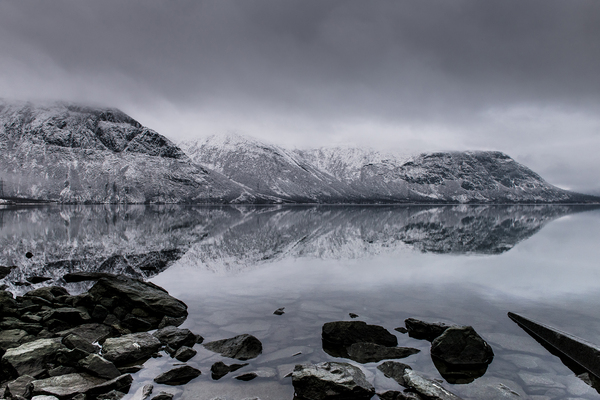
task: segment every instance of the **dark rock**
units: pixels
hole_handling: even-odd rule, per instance
[[[33,253],[29,252],[26,252],[25,256],[29,259],[33,257]]]
[[[482,376],[486,373],[488,365],[487,364],[481,365],[453,365],[445,362],[435,357],[432,357],[433,363],[442,377],[449,383],[454,384],[467,384]]]
[[[108,316],[109,312],[109,310],[105,307],[100,304],[99,304],[94,307],[91,315],[92,319],[96,320],[97,321],[102,321]]]
[[[93,374],[102,378],[109,379],[113,379],[121,375],[121,373],[116,367],[113,363],[100,356],[96,354],[91,354],[86,357],[78,361],[78,366],[81,368]]]
[[[122,320],[122,325],[133,332],[144,332],[152,329],[153,325],[148,321],[144,319],[135,316],[131,314],[127,314]]]
[[[162,288],[149,282],[145,282],[124,276],[117,276],[115,277],[107,277],[99,279],[88,292],[98,303],[102,299],[107,299],[112,298],[116,299],[118,306],[128,309],[138,308],[144,311],[153,318],[148,320],[153,326],[157,327],[165,315],[176,318],[187,317],[187,306],[179,300],[172,297]]]
[[[282,308],[279,308],[272,313],[276,315],[279,315],[277,316],[282,315],[286,312],[284,312],[285,307],[280,307]]]
[[[134,363],[148,358],[161,347],[161,343],[157,338],[150,334],[145,332],[141,333],[130,334],[115,338],[109,338],[104,341],[102,352],[102,356],[106,359],[112,362],[117,366]]]
[[[170,346],[174,350],[176,350],[183,346],[192,347],[196,344],[198,337],[188,329],[180,329],[173,326],[169,326],[164,328],[160,329],[153,333],[153,334],[162,344]]]
[[[97,400],[119,400],[125,396],[127,394],[120,391],[115,390],[111,390],[110,392],[98,395],[96,399]]]
[[[60,337],[51,339],[41,339],[23,344],[18,347],[8,349],[2,358],[2,363],[6,363],[16,370],[21,375],[33,373],[40,370],[47,369],[49,364],[54,364],[57,360],[59,350],[67,349],[62,345]]]
[[[116,332],[121,335],[129,334],[132,332],[125,328],[121,325],[121,321],[113,314],[108,314],[106,318],[104,319],[103,324],[106,325],[110,327]]]
[[[32,391],[32,387],[31,383],[36,379],[29,375],[23,375],[12,381],[7,384],[7,388],[10,393],[11,397],[17,396],[21,396],[27,398],[31,397]]]
[[[349,358],[360,363],[377,362],[386,359],[395,359],[404,358],[419,352],[420,350],[414,348],[402,347],[389,347],[383,346],[373,343],[355,343],[347,348]]]
[[[360,316],[357,314],[353,313],[349,313],[349,316],[354,319],[354,318],[358,318]]]
[[[375,325],[368,325],[364,322],[360,321],[338,321],[325,323],[322,329],[322,339],[334,345],[338,345],[346,347],[356,343],[374,343],[390,347],[397,346],[397,338],[383,327]]]
[[[71,334],[74,334],[88,342],[90,344],[97,342],[101,344],[109,337],[113,336],[114,332],[112,328],[106,325],[98,323],[90,323],[88,324],[84,324],[74,328],[59,332],[57,332],[58,335],[65,337]]]
[[[344,399],[348,400],[359,399],[370,399],[375,393],[373,386],[367,381],[365,375],[359,368],[347,363],[326,362],[315,365],[296,365],[292,375],[292,382],[296,393],[300,398],[314,400]]]
[[[154,387],[152,384],[145,384],[142,389],[141,400],[145,400],[153,391]]]
[[[91,322],[91,318],[87,312],[81,309],[70,307],[59,307],[47,313],[43,318],[44,322],[54,319],[66,322],[70,324],[74,324],[78,325],[86,323]]]
[[[461,398],[452,393],[435,381],[424,377],[410,369],[406,369],[404,375],[405,386],[416,392],[427,400],[461,400]]]
[[[113,274],[101,272],[75,272],[73,273],[67,273],[62,277],[65,282],[72,283],[72,282],[93,281],[97,280],[101,278],[113,278],[116,276]]]
[[[31,283],[34,284],[40,283],[48,281],[52,279],[51,277],[37,276],[29,276],[31,277],[27,277],[26,280]]]
[[[408,330],[404,327],[398,327],[394,329],[394,330],[399,332],[403,334],[409,333],[408,332]]]
[[[88,353],[97,353],[100,351],[100,347],[91,343],[84,338],[74,333],[70,333],[62,339],[62,343],[68,348],[71,349],[78,348]]]
[[[107,381],[89,389],[85,392],[88,397],[93,399],[101,394],[108,393],[114,390],[124,393],[128,393],[130,388],[133,381],[132,375],[125,374],[108,381]]]
[[[68,291],[62,287],[56,286],[49,286],[46,287],[35,289],[25,293],[24,297],[30,296],[39,297],[44,299],[50,302],[54,302],[57,296],[69,295]]]
[[[49,376],[51,377],[70,374],[72,373],[76,373],[77,369],[73,367],[59,366],[54,368],[53,368],[48,371]]]
[[[9,275],[13,267],[0,266],[0,279],[2,279]]]
[[[203,346],[207,349],[220,354],[225,357],[233,358],[241,360],[246,360],[254,358],[262,353],[262,343],[254,336],[247,334],[242,334],[229,339],[225,339],[206,343]]]
[[[194,357],[197,353],[197,351],[187,346],[181,346],[176,352],[174,356],[174,358],[180,361],[185,362]]]
[[[156,377],[154,381],[161,384],[174,385],[179,385],[188,383],[191,380],[201,375],[201,371],[187,365],[185,365],[170,370]]]
[[[17,303],[10,292],[0,291],[0,315],[5,317],[10,316],[18,316],[18,307]]]
[[[235,379],[243,381],[249,381],[255,379],[257,376],[257,374],[253,372],[247,372],[249,373],[242,374],[235,377]]]
[[[410,337],[418,339],[423,339],[431,342],[437,337],[441,335],[444,331],[451,326],[440,322],[435,322],[431,323],[419,320],[413,318],[409,318],[405,320],[405,325],[407,330]]]
[[[35,323],[24,322],[17,318],[11,317],[5,317],[0,323],[0,330],[18,329],[23,330],[32,335],[36,335],[42,331],[43,327],[41,324]]]
[[[78,348],[70,349],[64,348],[57,351],[57,361],[61,364],[67,366],[76,367],[81,359],[86,357],[90,354],[85,351]]]
[[[426,400],[418,394],[411,392],[388,391],[387,391],[386,392],[377,394],[381,400]]]
[[[494,354],[491,348],[475,331],[471,326],[459,326],[446,329],[443,334],[439,336],[432,342],[431,349],[431,355],[451,365],[466,367],[476,367],[489,364],[493,360]]]
[[[173,326],[177,327],[184,323],[186,319],[185,315],[184,317],[182,317],[176,318],[168,316],[164,316],[160,323],[159,324],[158,329],[160,329],[169,326]]]
[[[162,391],[151,399],[152,400],[172,400],[174,396],[173,394]]]
[[[404,374],[407,369],[411,369],[411,367],[405,364],[398,362],[390,361],[386,361],[376,368],[381,371],[386,377],[393,379],[400,385],[405,386]]]
[[[227,373],[235,371],[249,364],[246,363],[242,364],[237,364],[227,365],[220,361],[215,363],[211,367],[211,374],[213,380],[217,380],[221,378],[227,374]]]

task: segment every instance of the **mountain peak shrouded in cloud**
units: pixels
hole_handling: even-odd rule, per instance
[[[481,149],[500,150],[533,168],[554,184],[581,191],[597,189],[600,107],[600,39],[600,3],[594,0],[533,0],[381,1],[295,0],[283,2],[269,0],[149,2],[35,0],[0,2],[0,94],[12,99],[57,98],[83,103],[96,102],[118,108],[176,142],[198,136],[235,130],[281,146],[307,148],[350,142],[382,151],[401,149],[414,153],[431,151]]]

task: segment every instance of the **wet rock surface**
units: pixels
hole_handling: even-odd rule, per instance
[[[413,390],[426,399],[431,400],[460,400],[462,399],[446,389],[439,383],[431,379],[425,377],[411,369],[406,369],[404,373],[404,377],[405,386]]]
[[[191,380],[201,375],[201,371],[188,365],[184,365],[170,370],[157,376],[154,380],[156,383],[170,385],[179,385],[187,383]]]
[[[152,334],[164,345],[168,345],[172,350],[178,350],[181,346],[192,347],[197,343],[201,343],[204,339],[202,337],[193,333],[187,329],[180,329],[173,326],[167,326],[156,331]]]
[[[388,359],[396,359],[405,358],[421,351],[417,349],[406,347],[389,347],[383,346],[373,343],[355,343],[347,348],[349,358],[360,363],[376,362]]]
[[[237,370],[249,364],[246,363],[242,364],[235,364],[227,365],[220,361],[215,363],[211,367],[211,375],[213,380],[218,380],[229,373]]]
[[[357,399],[370,399],[375,393],[374,387],[368,382],[364,374],[359,368],[347,363],[331,362],[315,364],[296,365],[292,375],[292,383],[298,397],[302,399],[313,400],[336,399],[346,399],[350,400]]]
[[[116,365],[122,365],[134,363],[148,358],[157,351],[161,346],[161,342],[154,336],[145,332],[140,333],[129,334],[119,337],[106,339],[103,345],[102,354],[104,358],[112,362]]]
[[[329,322],[324,324],[322,330],[322,340],[333,345],[346,347],[356,343],[375,343],[384,346],[398,346],[397,338],[383,327],[375,325],[369,325],[361,321],[338,321],[334,322]]]
[[[457,326],[447,328],[444,332],[433,341],[431,345],[431,355],[453,366],[470,367],[478,367],[489,364],[493,360],[494,354],[491,348],[471,326]]]
[[[405,328],[411,338],[426,340],[431,342],[432,341],[443,333],[447,329],[451,326],[441,322],[428,322],[420,320],[413,318],[409,318],[405,320]]]
[[[247,334],[239,335],[232,338],[215,341],[204,344],[204,347],[209,350],[220,354],[225,357],[233,358],[241,360],[248,360],[256,357],[262,353],[262,343],[254,336]]]

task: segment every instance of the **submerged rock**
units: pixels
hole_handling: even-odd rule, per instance
[[[489,344],[482,339],[471,326],[458,326],[447,328],[442,335],[438,336],[432,343],[431,348],[431,355],[441,360],[450,365],[468,367],[477,367],[489,364],[493,360],[494,354]]]
[[[192,348],[185,346],[181,346],[175,353],[173,357],[174,358],[180,361],[185,362],[194,357],[197,353],[197,351]]]
[[[424,377],[411,369],[406,369],[403,376],[405,384],[405,386],[415,391],[427,400],[462,400],[462,399],[449,391],[435,381]]]
[[[151,334],[143,332],[141,333],[130,334],[115,338],[106,339],[103,345],[102,352],[103,357],[117,366],[133,363],[149,358],[153,354],[161,347],[161,342]]]
[[[220,361],[215,363],[211,367],[211,376],[213,380],[218,380],[230,372],[235,371],[249,364],[246,363],[242,364],[237,364],[227,365]]]
[[[370,399],[375,393],[373,386],[367,381],[365,375],[359,368],[347,363],[329,362],[314,365],[310,364],[296,366],[292,374],[292,382],[296,393],[300,398],[310,400],[343,399],[350,400]]]
[[[233,358],[241,360],[246,360],[254,358],[262,353],[262,343],[254,336],[247,334],[239,335],[232,338],[215,341],[204,344],[204,347],[209,350],[220,354],[225,357]]]
[[[201,375],[201,371],[188,365],[184,365],[170,370],[157,376],[154,381],[160,384],[175,385],[179,385],[187,383],[191,380]]]
[[[406,347],[389,347],[383,346],[373,343],[355,343],[347,348],[349,358],[360,363],[377,362],[386,359],[396,359],[405,358],[421,351],[417,349]]]
[[[405,322],[406,329],[410,337],[417,339],[423,339],[431,342],[437,337],[441,335],[447,329],[451,326],[441,322],[427,322],[420,320],[412,318],[407,318]]]
[[[398,345],[397,338],[383,327],[375,325],[369,325],[361,321],[338,321],[334,322],[329,322],[324,324],[322,330],[322,339],[327,342],[333,345],[337,345],[347,347],[355,343],[375,343],[384,346],[388,346],[393,347]]]

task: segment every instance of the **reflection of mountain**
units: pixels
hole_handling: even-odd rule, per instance
[[[288,257],[315,257],[337,259],[357,258],[405,247],[427,252],[465,254],[498,254],[509,250],[519,242],[535,234],[544,224],[558,217],[589,208],[569,206],[461,206],[375,206],[367,207],[349,206],[204,207],[182,206],[75,206],[5,209],[0,211],[0,265],[15,265],[19,267],[13,270],[4,281],[12,285],[32,275],[48,276],[57,279],[68,272],[81,271],[115,272],[145,278],[156,275],[177,261],[217,271],[234,271]],[[35,254],[30,260],[25,255],[27,251]]]

